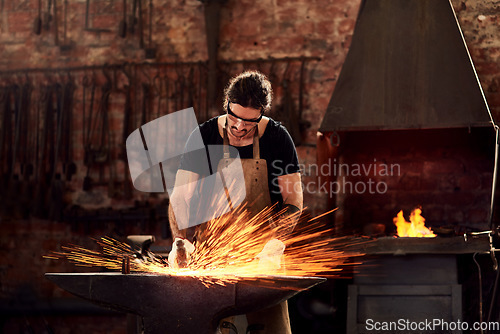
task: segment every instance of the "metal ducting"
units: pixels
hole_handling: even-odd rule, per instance
[[[452,6],[448,0],[362,0],[351,45],[320,128],[320,132],[362,130],[419,129],[469,127],[491,125],[490,112]]]

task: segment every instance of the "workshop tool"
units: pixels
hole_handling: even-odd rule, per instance
[[[57,0],[53,0],[53,7],[54,25],[54,41],[56,46],[59,46],[59,25],[58,27],[59,22],[58,21]]]
[[[168,71],[169,70],[165,71],[165,78],[164,82],[165,88],[165,97],[166,95],[165,102],[165,114],[170,114],[170,81],[168,77]]]
[[[156,108],[156,114],[154,115],[154,119],[156,119],[162,116],[162,108],[163,86],[163,81],[160,75],[159,71],[158,71],[153,80],[153,84],[155,92],[158,96]]]
[[[91,80],[87,74],[83,75],[82,86],[82,122],[83,126],[82,131],[82,141],[84,152],[83,164],[87,166],[87,172],[85,177],[83,180],[83,190],[89,190],[85,188],[87,183],[89,187],[89,181],[85,179],[88,178],[89,171],[88,156],[88,142],[87,138],[88,134],[87,119],[87,92],[89,88],[93,85]],[[91,114],[93,109],[90,109]],[[92,98],[93,100],[93,95]],[[92,103],[91,106],[92,108]]]
[[[142,85],[142,95],[143,101],[141,119],[141,126],[145,124],[151,120],[153,105],[152,96],[153,98],[151,83],[147,83],[143,82]],[[150,154],[150,150],[155,149],[152,147],[148,147],[145,140],[143,142],[145,146],[145,152],[150,165],[152,165],[152,162]],[[150,173],[150,183],[152,186],[159,177],[154,173]],[[150,192],[150,196],[154,197],[157,194]],[[142,134],[142,127],[141,130]]]
[[[292,138],[296,146],[300,145],[302,141],[299,125],[298,117],[294,108],[291,89],[291,81],[289,75],[291,64],[290,60],[286,66],[285,71],[283,75],[282,84],[284,93],[283,100],[283,108],[284,114],[287,120],[286,124]]]
[[[127,30],[127,4],[126,0],[123,0],[123,15],[122,19],[119,24],[118,31],[118,35],[123,38],[127,37],[126,36]]]
[[[200,62],[202,61],[198,62],[198,109],[197,109],[199,114],[201,115],[201,92],[203,88],[203,73],[201,69],[202,63]],[[207,109],[205,109],[205,113],[204,111],[202,118],[201,116],[200,122],[203,122],[208,121]]]
[[[276,90],[281,86],[280,83],[279,77],[276,69],[278,61],[276,59],[272,59],[270,62],[269,72],[268,78],[271,84],[271,85],[275,91],[276,96],[278,96]]]
[[[28,213],[29,203],[31,198],[31,194],[27,194],[27,183],[24,177],[27,165],[28,135],[28,124],[29,118],[30,98],[32,89],[27,76],[24,83],[18,82],[12,86],[11,114],[13,117],[13,124],[14,142],[10,164],[10,175],[7,190],[9,195],[4,198],[4,203],[8,208],[9,213],[15,217],[20,218],[28,218]]]
[[[137,1],[139,0],[133,0],[133,8],[132,12],[129,16],[128,23],[128,30],[130,34],[134,34],[135,32],[135,26],[137,23],[136,13],[137,9]]]
[[[92,150],[93,118],[93,114],[95,94],[96,87],[95,76],[93,75],[92,79],[88,79],[83,85],[89,84],[91,91],[90,103],[88,115],[86,118],[86,113],[84,109],[84,119],[83,117],[84,126],[83,133],[85,137],[83,141],[84,145],[84,164],[87,168],[86,175],[83,181],[83,191],[89,191],[92,186],[92,180],[90,176],[90,171],[93,164]]]
[[[116,168],[117,158],[123,161],[125,165],[127,164],[126,155],[126,139],[131,131],[130,119],[131,109],[131,74],[124,66],[120,68],[113,68],[112,75],[110,73],[106,74],[108,82],[111,82],[110,98],[113,102],[118,95],[122,95],[124,99],[123,110],[122,137],[121,147],[119,145],[117,153],[115,142],[108,123],[108,134],[107,139],[110,158],[108,162],[108,169],[109,173],[108,184],[108,196],[111,198],[132,198],[132,190],[128,184],[128,172],[124,173],[123,181],[118,179],[116,176]],[[118,88],[117,82],[123,82],[122,78],[118,79],[118,75],[123,73],[126,77],[128,81],[119,87]],[[105,107],[105,112],[108,113],[110,107],[109,102]],[[124,189],[118,188],[117,183],[121,186],[123,185]],[[121,97],[119,100],[122,101]]]
[[[304,90],[304,86],[305,68],[306,60],[302,58],[301,62],[299,78],[299,101],[298,114],[299,120],[302,120],[302,115],[304,104],[303,100]]]
[[[189,70],[188,79],[188,90],[187,107],[194,107],[194,92],[195,88],[194,81],[194,69],[193,65],[191,65]],[[198,114],[200,111],[201,110],[197,110]]]
[[[149,116],[151,115],[151,88],[149,84],[147,83],[142,83],[142,95],[143,99],[141,118],[141,125],[142,125],[146,124],[149,120]]]
[[[0,109],[1,113],[0,120],[0,156],[7,157],[8,153],[7,138],[7,130],[11,128],[8,122],[10,115],[10,108],[8,107],[9,103],[9,86],[1,86],[0,105]],[[3,194],[7,192],[7,174],[8,168],[7,159],[2,159],[0,166],[0,194]]]
[[[60,45],[60,50],[63,52],[71,50],[72,46],[67,40],[67,32],[68,12],[68,0],[64,0],[64,9],[63,7],[64,13],[63,32],[63,44]]]
[[[47,31],[50,30],[50,24],[53,18],[51,14],[52,6],[52,0],[48,0],[47,3],[47,10],[44,14],[43,21],[42,19],[42,24],[43,28]]]
[[[90,0],[86,0],[86,4],[85,19],[85,30],[89,28],[89,18],[90,4]]]
[[[19,106],[21,116],[20,121],[20,125],[19,152],[18,157],[20,165],[20,173],[17,180],[19,187],[17,190],[20,194],[17,202],[19,211],[24,218],[28,217],[29,210],[32,197],[32,191],[30,182],[30,178],[33,173],[34,168],[30,157],[32,157],[33,146],[31,144],[34,133],[30,128],[31,100],[33,89],[28,77],[26,75],[26,81],[22,84]]]
[[[89,76],[86,73],[83,77],[82,82],[82,104],[81,102],[82,108],[82,118],[83,122],[82,137],[82,143],[85,145],[87,141],[86,136],[87,134],[85,124],[87,120],[86,114],[87,94],[88,88],[90,87],[91,83]]]
[[[215,334],[220,320],[229,316],[243,314],[279,304],[295,295],[301,291],[325,281],[325,278],[313,277],[281,276],[261,276],[247,279],[243,278],[239,281],[222,285],[214,284],[207,286],[198,277],[134,273],[124,275],[119,273],[48,273],[44,275],[60,287],[73,294],[103,306],[120,311],[135,313],[143,318],[144,334]]]
[[[103,72],[106,78],[106,81],[103,87],[103,92],[101,104],[102,127],[101,138],[101,145],[100,152],[106,152],[106,160],[103,159],[100,170],[100,183],[103,183],[102,177],[104,172],[105,164],[108,164],[108,198],[114,198],[115,194],[115,189],[113,149],[110,129],[109,120],[110,96],[115,89],[116,82],[106,68],[103,68]]]
[[[176,110],[180,110],[186,108],[184,102],[185,82],[184,71],[183,67],[179,66],[176,67],[177,79],[177,83],[176,88],[177,86],[176,94],[177,98],[176,102]]]
[[[220,26],[220,16],[222,5],[226,0],[221,0],[219,1],[203,1],[204,7],[205,26],[208,54],[208,67],[207,90],[207,102],[208,100],[207,108],[211,109],[215,107],[216,100],[218,89],[218,71],[217,67],[219,34]]]
[[[73,116],[73,98],[75,90],[75,86],[72,79],[68,74],[68,80],[64,88],[65,89],[63,105],[64,110],[66,114],[64,125],[64,152],[63,169],[66,181],[71,181],[72,176],[76,173],[77,166],[76,165],[72,158],[73,148],[73,130],[72,126]]]
[[[41,93],[41,87],[38,89],[34,89],[34,85],[30,84],[30,88],[28,110],[26,119],[27,139],[26,143],[27,147],[26,151],[25,162],[23,168],[23,187],[22,191],[26,204],[29,209],[24,211],[31,213],[33,209],[33,205],[34,199],[33,195],[36,188],[35,172],[38,167],[39,130],[40,120],[40,104],[39,97]]]
[[[109,160],[110,149],[108,139],[110,134],[109,131],[108,116],[109,98],[112,88],[111,78],[107,72],[103,70],[106,81],[101,88],[100,100],[95,115],[93,110],[94,106],[95,86],[95,77],[93,80],[91,91],[91,106],[86,124],[87,130],[85,149],[85,155],[84,162],[87,167],[86,175],[84,179],[83,188],[84,191],[89,191],[93,185],[93,181],[90,176],[91,169],[95,166],[99,166],[99,179],[98,184],[103,186],[104,180],[104,166]],[[99,133],[95,134],[98,129]]]
[[[133,131],[131,121],[133,111],[132,106],[132,72],[127,68],[123,66],[122,70],[127,78],[128,81],[124,88],[125,94],[125,99],[124,114],[122,130],[122,148],[120,158],[125,164],[127,169],[125,173],[123,184],[123,198],[128,199],[132,198],[133,194],[133,186],[129,170],[128,169],[128,165],[126,147],[126,141],[131,132]]]
[[[19,158],[21,135],[21,128],[23,116],[23,111],[21,107],[22,99],[22,89],[18,83],[12,86],[13,94],[11,97],[10,110],[11,118],[10,122],[13,124],[12,128],[14,129],[13,144],[9,162],[10,163],[8,183],[8,193],[11,195],[7,198],[9,210],[13,211],[14,207],[16,203],[11,203],[12,198],[16,200],[19,196],[21,168],[21,163]]]
[[[155,237],[152,235],[127,235],[127,240],[130,244],[132,249],[135,250],[134,254],[136,258],[141,260],[145,260],[151,256],[150,250],[150,246],[155,242]]]
[[[56,91],[57,92],[56,99],[56,127],[55,138],[54,153],[52,157],[52,161],[51,172],[48,208],[49,218],[55,221],[62,221],[63,198],[65,189],[65,184],[62,177],[63,173],[63,165],[61,155],[63,147],[63,128],[65,121],[66,112],[64,109],[64,102],[66,98],[65,96],[67,93],[66,85],[57,84]]]
[[[36,185],[35,192],[35,202],[33,210],[34,214],[38,217],[46,217],[46,210],[47,174],[46,163],[48,148],[48,140],[50,131],[52,131],[51,124],[51,120],[53,112],[52,105],[52,97],[55,86],[51,84],[47,84],[43,89],[39,103],[43,116],[43,126],[41,135],[38,138],[38,143],[39,159],[37,162],[37,170],[35,176]]]
[[[299,129],[301,134],[305,133],[307,129],[311,128],[311,122],[307,120],[302,117],[304,106],[304,98],[305,82],[304,84],[305,73],[306,59],[302,57],[299,75],[299,95],[298,110],[297,115],[298,113]]]
[[[42,0],[38,0],[38,14],[34,22],[34,32],[36,35],[40,35],[41,34],[42,26]]]
[[[138,19],[139,39],[139,46],[142,50],[144,48],[143,23],[143,19],[142,4],[142,0],[137,0],[137,4],[138,4],[137,8],[138,12]]]
[[[149,27],[148,46],[145,51],[145,58],[148,59],[154,59],[156,56],[156,50],[157,49],[153,48],[152,41],[152,36],[153,16],[153,4],[152,0],[150,0],[149,3]]]

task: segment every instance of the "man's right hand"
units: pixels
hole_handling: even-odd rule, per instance
[[[285,249],[285,244],[277,239],[270,239],[266,244],[263,249],[256,257],[259,261],[259,268],[263,270],[276,270],[281,268],[282,266],[281,260]]]
[[[172,248],[168,256],[168,262],[170,267],[177,269],[182,268],[186,268],[191,258],[191,254],[195,251],[195,247],[189,240],[181,238],[175,238]]]

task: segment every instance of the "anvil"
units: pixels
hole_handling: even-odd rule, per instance
[[[269,276],[255,277],[251,279],[242,278],[235,282],[229,282],[222,285],[216,284],[206,285],[198,277],[137,273],[132,274],[110,273],[47,273],[46,277],[65,290],[75,295],[112,309],[137,314],[143,318],[144,334],[214,334],[221,319],[229,316],[247,313],[275,305],[290,298],[302,290],[307,289],[326,280],[319,277]]]

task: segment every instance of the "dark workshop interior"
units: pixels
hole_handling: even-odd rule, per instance
[[[275,92],[269,116],[286,126],[296,146],[301,169],[305,214],[313,218],[338,207],[320,220],[336,236],[367,242],[353,248],[365,254],[337,276],[297,294],[287,300],[293,334],[374,333],[367,325],[370,319],[384,324],[406,318],[416,323],[437,318],[450,323],[463,321],[469,328],[383,330],[379,333],[500,333],[500,327],[472,328],[473,324],[500,324],[499,257],[495,252],[500,240],[500,198],[497,182],[500,110],[500,2],[495,0],[293,0],[238,1],[234,0],[0,0],[0,333],[141,334],[141,320],[127,313],[102,307],[68,293],[46,278],[45,273],[82,273],[107,271],[98,267],[84,267],[44,257],[70,244],[96,250],[96,238],[109,237],[126,243],[130,235],[154,236],[149,251],[167,255],[173,243],[168,217],[169,193],[135,190],[128,166],[126,140],[133,131],[160,117],[192,106],[199,124],[223,113],[223,89],[231,77],[245,70],[257,70],[267,75]],[[399,236],[395,218],[400,210],[405,221],[425,222],[425,234]],[[126,281],[120,296],[125,299],[135,285]]]

